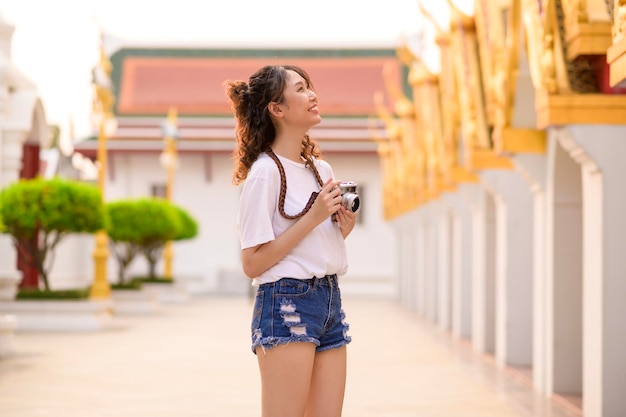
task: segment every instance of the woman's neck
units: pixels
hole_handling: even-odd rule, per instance
[[[277,135],[274,142],[272,146],[272,150],[277,154],[281,156],[299,163],[302,162],[301,151],[303,133],[290,133],[288,137],[286,134]]]

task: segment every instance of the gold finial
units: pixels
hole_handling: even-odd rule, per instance
[[[396,140],[400,138],[400,132],[398,124],[392,113],[388,110],[384,102],[384,95],[380,90],[374,93],[373,99],[376,109],[378,117],[384,122],[388,137],[392,140]]]
[[[178,116],[177,111],[177,107],[175,106],[170,106],[168,110],[168,115],[167,117],[168,123],[172,125],[172,126],[176,126],[177,124],[177,120]]]
[[[398,116],[410,116],[414,111],[413,104],[405,95],[402,91],[397,82],[396,72],[396,68],[390,61],[383,66],[383,77],[387,91],[391,96],[394,99],[395,111]]]
[[[454,11],[465,18],[473,18],[473,14],[468,14],[464,12],[457,6],[453,0],[447,0],[448,3],[453,11]],[[474,1],[472,0],[471,2],[473,6],[472,8],[474,8]]]
[[[405,42],[396,48],[396,55],[404,65],[410,67],[415,61],[419,60],[419,57],[413,53],[413,52],[408,46]]]
[[[418,0],[418,6],[421,13],[432,23],[435,28],[438,35],[443,35],[447,33],[447,29],[440,26],[433,14],[425,8],[421,0]]]

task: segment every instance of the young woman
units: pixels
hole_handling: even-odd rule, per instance
[[[351,340],[347,332],[338,284],[338,276],[345,274],[348,266],[344,240],[353,229],[356,215],[342,206],[341,192],[329,164],[321,159],[317,145],[308,137],[308,130],[321,121],[317,98],[307,73],[298,66],[264,66],[246,81],[227,81],[227,93],[232,102],[237,124],[236,165],[233,178],[235,184],[244,183],[240,199],[237,225],[241,242],[243,271],[258,286],[251,327],[253,352],[257,355],[261,376],[263,417],[337,417],[341,415],[346,381],[346,346]]]

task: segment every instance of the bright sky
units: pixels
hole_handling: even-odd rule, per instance
[[[91,134],[90,114],[91,102],[91,68],[98,60],[98,25],[107,34],[122,39],[124,44],[145,44],[218,47],[223,46],[286,46],[290,47],[307,46],[329,47],[334,46],[396,47],[402,36],[410,36],[416,32],[420,24],[420,16],[416,0],[365,1],[361,0],[319,0],[307,3],[297,0],[0,0],[0,17],[15,26],[12,56],[14,64],[37,85],[50,123],[59,125],[66,130],[69,119],[74,118],[76,136]]]

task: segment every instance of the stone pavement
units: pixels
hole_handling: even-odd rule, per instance
[[[252,301],[242,297],[196,297],[187,303],[166,305],[157,313],[147,316],[115,317],[121,328],[94,333],[19,333],[16,342],[18,353],[11,358],[0,360],[0,417],[205,417],[209,416],[250,417],[260,415],[260,385],[255,356],[250,352],[248,329]],[[343,417],[572,417],[568,413],[558,408],[486,360],[474,354],[391,300],[351,296],[343,299],[353,341],[348,347],[348,379]]]

